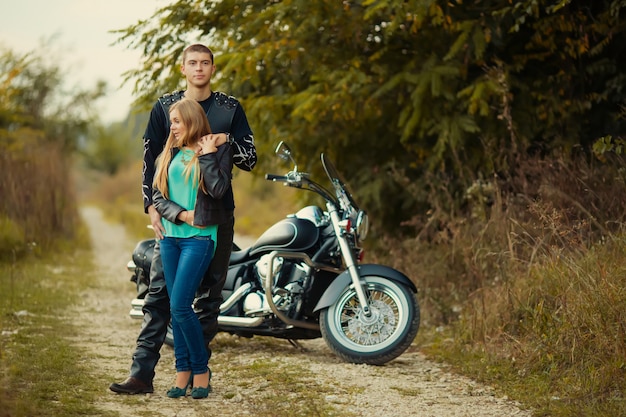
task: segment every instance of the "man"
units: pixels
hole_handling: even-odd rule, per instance
[[[194,44],[184,50],[181,71],[186,78],[187,89],[160,97],[153,107],[144,136],[144,158],[142,191],[145,211],[149,214],[152,226],[158,239],[162,239],[164,230],[161,221],[152,201],[152,184],[155,171],[155,159],[163,149],[169,133],[169,106],[184,97],[194,99],[200,103],[205,111],[213,134],[217,136],[217,146],[230,141],[234,148],[234,164],[242,170],[249,171],[253,169],[257,160],[253,135],[242,107],[236,99],[211,90],[210,80],[216,68],[212,51],[204,45]],[[109,388],[116,393],[127,394],[153,393],[154,370],[160,357],[160,350],[165,338],[170,317],[170,305],[162,269],[159,244],[157,239],[150,274],[150,285],[143,309],[144,321],[138,338],[129,377],[121,383],[112,383]],[[234,233],[234,201],[231,188],[224,201],[231,213],[230,220],[218,226],[217,247],[213,260],[199,288],[195,307],[200,319],[209,356],[211,352],[209,344],[217,333],[219,310],[222,300],[221,291],[225,281]]]

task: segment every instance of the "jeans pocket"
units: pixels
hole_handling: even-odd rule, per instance
[[[211,236],[194,236],[191,238],[200,241],[211,241],[213,240]]]

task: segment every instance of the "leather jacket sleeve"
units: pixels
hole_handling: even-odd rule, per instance
[[[156,187],[153,190],[153,198],[152,198],[154,206],[157,211],[161,216],[169,221],[178,225],[183,224],[183,221],[176,218],[181,212],[186,210],[186,209],[173,201],[166,198],[163,195]]]
[[[199,156],[198,160],[206,193],[199,187],[198,195],[194,209],[194,224],[199,227],[211,224],[220,224],[227,217],[222,198],[231,188],[233,161],[233,150],[231,145],[227,143],[218,147],[218,152]],[[175,202],[166,198],[158,189],[153,188],[153,203],[157,211],[162,217],[171,222],[179,225],[184,223],[176,217],[186,209]]]
[[[155,172],[155,160],[162,151],[170,131],[163,127],[168,125],[161,106],[157,100],[151,111],[149,120],[144,135],[143,170],[142,171],[142,193],[145,213],[148,213],[148,207],[153,204],[153,189],[152,185]]]
[[[257,162],[257,154],[253,136],[250,134],[240,138],[236,138],[233,143],[234,151],[234,165],[240,169],[246,171],[251,171],[255,166]]]
[[[230,144],[226,143],[218,147],[217,152],[209,154],[203,155],[198,158],[203,181],[207,194],[217,200],[221,199],[231,186],[233,163],[233,150]]]

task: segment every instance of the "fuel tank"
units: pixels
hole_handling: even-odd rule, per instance
[[[319,237],[319,230],[311,220],[291,217],[282,220],[272,226],[264,232],[250,248],[250,256],[262,252],[277,250],[285,250],[301,252],[306,250],[313,246],[317,241]]]

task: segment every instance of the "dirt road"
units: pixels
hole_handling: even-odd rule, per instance
[[[261,374],[245,373],[247,381],[242,381],[242,374],[234,371],[261,358],[275,364],[277,370],[296,370],[314,381],[313,387],[325,387],[324,401],[335,409],[340,416],[371,416],[386,417],[431,416],[436,417],[471,416],[492,417],[515,416],[531,417],[531,412],[520,410],[515,403],[495,395],[493,390],[466,378],[448,372],[439,365],[427,360],[414,345],[400,357],[381,367],[348,364],[340,361],[332,354],[321,339],[301,342],[306,351],[295,349],[286,341],[263,338],[243,339],[221,333],[214,342],[214,355],[211,360],[213,393],[205,400],[194,400],[187,398],[173,400],[166,397],[165,393],[174,380],[172,348],[164,347],[154,383],[155,393],[150,395],[128,396],[114,394],[107,389],[111,382],[120,382],[127,377],[136,338],[141,322],[129,318],[130,301],[134,294],[125,266],[135,242],[127,238],[122,227],[105,223],[98,208],[84,207],[81,212],[92,236],[95,261],[102,273],[92,288],[83,294],[83,302],[74,308],[80,332],[75,338],[75,342],[91,353],[96,367],[94,377],[102,380],[102,396],[95,406],[103,410],[118,412],[120,416],[257,416],[270,414],[259,405],[269,396],[281,396],[282,392],[268,392],[271,386]]]

